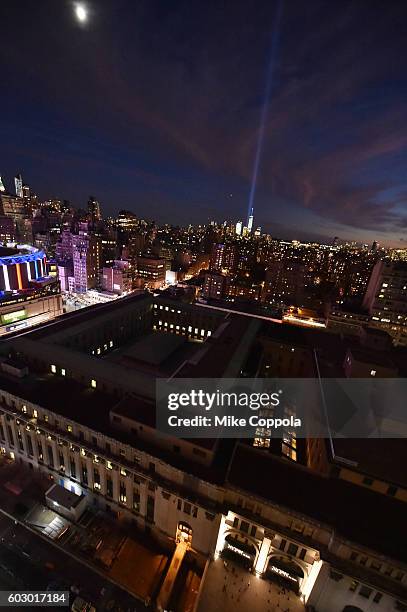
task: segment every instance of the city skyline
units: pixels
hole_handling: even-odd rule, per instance
[[[222,12],[214,5],[175,3],[169,9],[155,3],[139,3],[137,11],[130,13],[131,3],[123,1],[113,7],[109,2],[86,3],[90,18],[83,24],[74,19],[72,4],[44,2],[37,8],[28,3],[24,11],[5,5],[0,9],[4,31],[3,74],[9,93],[3,104],[2,140],[5,153],[0,173],[9,180],[20,170],[26,181],[43,196],[66,198],[80,206],[92,192],[101,201],[107,215],[128,208],[140,216],[148,208],[150,218],[175,224],[202,223],[211,218],[240,220],[246,217],[277,4],[259,3],[254,11],[239,2]],[[267,123],[254,204],[256,225],[277,236],[304,239],[341,239],[403,247],[406,217],[404,172],[407,140],[404,105],[403,6],[356,6],[344,2],[329,6],[315,1],[311,8],[284,4],[281,19]],[[21,39],[19,46],[12,45],[13,24],[18,20]]]

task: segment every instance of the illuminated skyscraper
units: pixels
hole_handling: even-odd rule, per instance
[[[0,192],[4,192],[6,191],[2,177],[0,175]]]
[[[242,229],[243,225],[242,221],[238,221],[236,224],[235,229],[235,233],[240,236],[242,233]]]
[[[23,183],[21,174],[17,174],[14,179],[15,185],[15,191],[17,196],[19,197],[23,197]]]
[[[102,217],[101,214],[100,203],[92,196],[91,195],[88,201],[88,212],[91,218],[91,222],[100,221]]]
[[[251,233],[253,226],[253,221],[254,217],[253,212],[253,208],[252,206],[250,213],[249,218],[248,216],[247,228],[249,233]]]

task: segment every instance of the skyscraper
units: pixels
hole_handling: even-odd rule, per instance
[[[85,293],[90,289],[96,287],[98,281],[98,277],[100,266],[100,257],[101,247],[100,242],[95,235],[89,232],[87,228],[87,224],[81,224],[78,235],[72,235],[73,261],[73,267],[75,282],[75,293]]]
[[[249,233],[251,233],[253,226],[254,215],[253,210],[253,206],[250,211],[250,213],[248,217],[247,228]]]
[[[4,192],[6,191],[2,177],[0,175],[0,192]]]
[[[100,203],[92,196],[91,195],[88,201],[88,212],[92,222],[99,221],[101,220],[101,214]]]
[[[21,174],[17,174],[14,179],[15,185],[15,191],[17,196],[19,197],[23,197],[23,183]]]

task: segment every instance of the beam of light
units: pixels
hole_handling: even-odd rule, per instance
[[[75,7],[75,13],[78,20],[82,23],[84,23],[87,19],[88,14],[87,13],[86,7],[82,4],[76,4]]]
[[[270,101],[275,63],[279,43],[280,25],[282,16],[283,0],[277,0],[277,6],[271,40],[271,47],[270,58],[267,71],[266,84],[262,108],[254,163],[253,170],[251,187],[249,196],[248,213],[247,217],[249,222],[250,216],[253,216],[254,200],[256,191],[258,175],[262,150],[267,117]]]

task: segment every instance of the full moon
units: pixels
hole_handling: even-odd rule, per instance
[[[82,4],[76,4],[75,9],[75,13],[78,20],[82,23],[86,21],[87,19],[87,11],[84,5]]]

